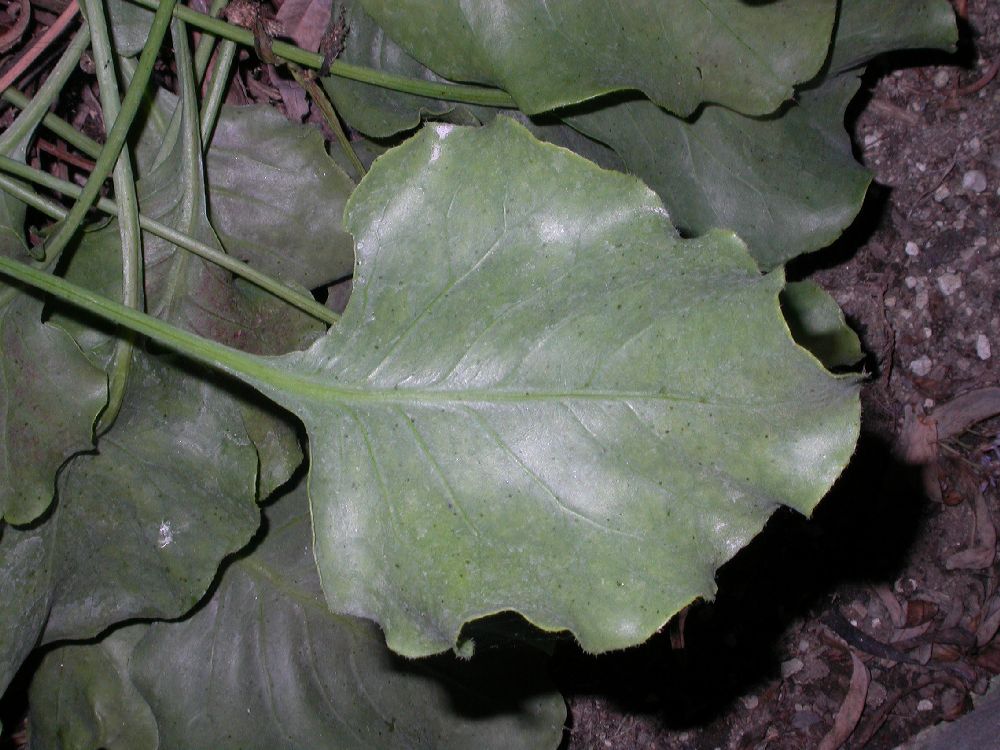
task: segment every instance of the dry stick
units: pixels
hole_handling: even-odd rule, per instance
[[[66,163],[88,172],[94,168],[94,162],[91,160],[70,152],[64,148],[40,138],[36,142],[39,151],[45,152]]]
[[[38,38],[17,62],[0,78],[0,92],[11,86],[28,68],[68,26],[78,12],[77,0],[72,0],[63,12],[42,36]]]

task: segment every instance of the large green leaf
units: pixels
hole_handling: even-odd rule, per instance
[[[831,244],[853,220],[861,206],[871,176],[853,158],[850,139],[843,126],[845,110],[859,87],[858,73],[847,72],[879,53],[904,47],[920,46],[951,47],[955,40],[954,17],[946,0],[895,1],[843,0],[831,59],[823,74],[800,92],[795,103],[774,117],[752,118],[722,107],[708,106],[691,121],[678,118],[646,99],[633,97],[594,107],[567,118],[568,123],[619,152],[629,170],[655,189],[665,202],[676,225],[695,235],[716,227],[730,227],[744,239],[762,268],[771,269],[798,255]]]
[[[637,89],[673,112],[688,116],[703,102],[714,102],[753,114],[768,114],[793,95],[794,86],[813,77],[827,56],[837,5],[836,0],[772,0],[763,3],[740,0],[680,0],[668,3],[650,0],[610,4],[596,0],[509,0],[500,6],[484,0],[453,0],[433,4],[411,0],[359,0],[366,10],[409,54],[445,78],[494,84],[510,92],[522,110],[532,114],[584,101],[611,91]]]
[[[322,137],[315,128],[292,123],[270,107],[223,107],[206,158],[209,215],[224,248],[230,254],[277,278],[313,289],[352,273],[354,260],[352,239],[342,225],[343,208],[355,185],[325,152]]]
[[[536,662],[516,657],[501,668],[486,656],[469,662],[446,660],[412,663],[390,654],[378,630],[370,623],[330,613],[324,601],[312,553],[310,517],[303,486],[268,510],[268,532],[258,548],[228,568],[210,599],[185,621],[128,627],[91,645],[61,647],[46,656],[33,680],[30,697],[33,741],[36,750],[105,747],[124,750],[168,748],[235,750],[295,748],[554,748],[561,738],[565,707],[559,695],[539,682]]]
[[[331,609],[378,620],[392,649],[415,657],[455,646],[462,624],[493,612],[514,609],[545,630],[571,629],[586,650],[602,651],[640,643],[695,597],[712,595],[714,570],[751,539],[779,503],[810,512],[851,456],[858,429],[858,391],[853,381],[832,377],[792,342],[777,306],[782,274],[761,275],[740,241],[724,231],[681,241],[656,196],[634,178],[605,171],[565,150],[540,143],[510,119],[501,118],[484,129],[434,126],[379,159],[348,204],[347,223],[358,242],[354,292],[341,323],[307,351],[273,359],[240,374],[304,420],[310,443],[310,488],[319,570]]]

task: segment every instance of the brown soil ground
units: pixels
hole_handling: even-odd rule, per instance
[[[828,733],[852,749],[898,747],[926,727],[962,715],[1000,669],[999,603],[995,521],[1000,503],[1000,418],[967,425],[970,404],[955,397],[972,392],[980,397],[971,406],[994,412],[982,390],[1000,384],[1000,13],[999,0],[967,0],[958,55],[912,54],[881,61],[866,74],[866,86],[849,119],[858,155],[876,177],[859,220],[837,245],[796,263],[789,277],[814,279],[836,296],[867,351],[862,439],[853,463],[811,520],[780,512],[761,535],[720,572],[717,601],[692,606],[684,617],[640,649],[593,659],[571,650],[561,653],[558,672],[573,715],[565,750],[608,748],[615,750],[776,750],[818,747]],[[948,436],[954,419],[962,425],[960,433]]]

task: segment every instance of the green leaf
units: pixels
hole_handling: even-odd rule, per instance
[[[720,107],[706,107],[693,123],[678,119],[646,99],[630,99],[566,118],[569,123],[587,135],[611,146],[623,159],[628,169],[658,191],[676,224],[689,234],[701,234],[715,227],[728,227],[739,233],[762,268],[771,269],[800,254],[828,245],[852,222],[862,203],[871,176],[853,157],[850,139],[843,126],[843,115],[860,84],[855,76],[845,76],[800,94],[799,101],[779,117],[767,119],[750,118]]]
[[[268,531],[260,546],[224,571],[217,589],[198,611],[182,622],[133,626],[110,635],[97,644],[61,647],[45,657],[30,688],[32,732],[38,750],[75,747],[227,749],[318,748],[555,748],[561,738],[565,709],[562,699],[539,679],[537,661],[505,653],[501,659],[440,660],[411,663],[391,655],[373,624],[332,614],[325,605],[312,553],[310,520],[304,485],[268,510]],[[87,737],[87,743],[59,743],[59,737]],[[132,743],[108,741],[113,730]]]
[[[842,0],[835,43],[828,69],[835,74],[863,65],[879,54],[898,49],[931,48],[945,50],[953,50],[959,38],[953,6],[946,0]]]
[[[781,293],[781,302],[791,332],[795,341],[811,352],[828,368],[846,367],[857,364],[864,356],[859,338],[846,322],[843,312],[837,303],[822,287],[811,281],[789,283]]]
[[[3,468],[3,480],[0,484],[0,515],[10,523],[23,524],[33,521],[46,511],[53,499],[56,473],[66,460],[78,452],[92,448],[94,421],[107,402],[107,377],[103,371],[89,363],[73,340],[63,331],[42,321],[43,303],[33,296],[17,295],[0,313],[0,464]]]
[[[56,472],[71,455],[93,447],[93,424],[107,402],[107,379],[104,373],[89,363],[69,336],[42,321],[43,304],[34,297],[18,294],[0,308],[0,465],[3,469],[3,480],[0,484],[0,518],[16,524],[30,523],[46,511],[53,499]],[[0,255],[23,261],[29,260],[25,235],[26,204],[0,190]],[[9,128],[8,137],[24,131],[25,136],[13,143],[10,137],[0,138],[0,153],[24,161],[27,145],[37,123],[25,125],[24,119],[34,118],[31,112],[26,112]],[[0,295],[11,291],[7,285],[0,283]]]
[[[950,46],[954,41],[954,20],[945,0],[875,3],[868,0],[844,0],[833,47],[833,62],[823,74],[799,93],[796,103],[771,118],[751,118],[718,106],[708,106],[691,121],[679,119],[647,100],[633,97],[594,107],[566,119],[572,126],[617,150],[629,170],[655,189],[664,201],[675,223],[689,234],[700,234],[716,226],[733,229],[744,239],[762,268],[771,269],[800,254],[813,251],[832,243],[853,220],[861,206],[871,175],[853,158],[850,139],[843,126],[846,108],[860,86],[857,72],[839,73],[859,65],[878,53],[909,46]]]
[[[356,129],[372,138],[386,138],[418,126],[423,116],[441,116],[455,108],[452,103],[404,93],[335,76],[322,78],[321,83],[341,116]],[[411,77],[437,81],[441,79],[410,56],[386,34],[356,2],[346,3],[345,22],[349,31],[344,41],[344,49],[338,60]]]
[[[596,0],[517,0],[505,2],[500,13],[494,2],[453,0],[431,4],[413,1],[360,0],[362,6],[408,53],[446,79],[494,84],[510,92],[522,110],[532,114],[578,103],[612,91],[639,89],[668,110],[687,116],[703,102],[713,102],[752,114],[770,113],[793,94],[793,86],[814,76],[827,56],[837,5],[836,0],[773,0],[761,3],[738,0],[683,0],[667,3],[650,0],[610,5]]]
[[[343,208],[355,185],[326,153],[321,135],[315,128],[291,123],[271,107],[223,107],[206,158],[209,216],[227,253],[277,278],[313,289],[350,274],[354,265],[353,241],[342,225]]]
[[[633,178],[605,171],[564,150],[540,143],[514,122],[502,117],[483,130],[434,126],[380,158],[348,203],[347,224],[357,240],[358,265],[353,295],[341,322],[309,350],[268,361],[281,374],[241,375],[304,420],[310,443],[310,481],[318,566],[331,609],[378,620],[392,649],[413,657],[455,646],[463,623],[501,610],[517,610],[544,630],[570,629],[588,652],[621,648],[644,641],[690,600],[713,593],[713,571],[753,537],[779,503],[809,513],[848,461],[858,433],[858,398],[854,382],[832,377],[792,341],[777,306],[782,274],[762,275],[735,236],[717,231],[697,240],[679,240],[656,196]]]

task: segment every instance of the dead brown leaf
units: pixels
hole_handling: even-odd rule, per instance
[[[836,750],[843,746],[858,724],[865,706],[870,680],[870,673],[866,666],[856,654],[852,652],[852,675],[848,692],[834,720],[834,724],[818,745],[818,750]]]

